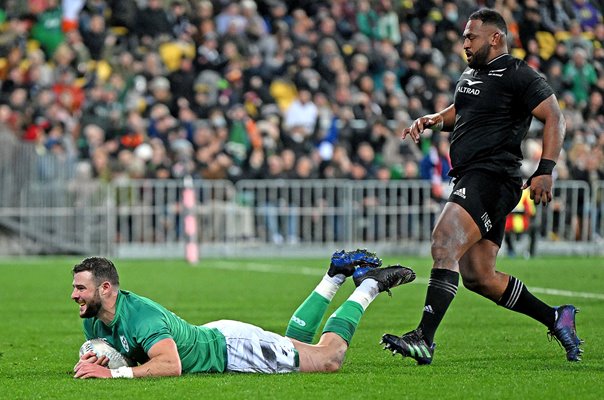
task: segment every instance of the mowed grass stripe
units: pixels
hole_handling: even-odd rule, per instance
[[[325,269],[304,266],[295,268],[271,264],[266,264],[250,262],[249,263],[221,261],[219,262],[205,264],[200,268],[216,269],[238,271],[247,271],[269,273],[289,274],[311,276],[321,276],[325,273]],[[530,291],[537,294],[545,294],[563,297],[595,299],[604,300],[604,293],[595,293],[564,290],[552,288],[531,287]],[[418,284],[428,284],[428,279],[419,277],[412,283]]]

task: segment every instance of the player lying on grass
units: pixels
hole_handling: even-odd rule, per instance
[[[363,313],[379,293],[414,280],[416,275],[411,269],[398,265],[381,268],[381,260],[366,250],[340,251],[333,254],[329,269],[315,289],[295,312],[288,325],[285,336],[265,331],[258,327],[238,321],[221,320],[198,326],[190,324],[154,301],[120,289],[118,272],[110,260],[98,257],[87,258],[73,268],[73,289],[71,297],[78,304],[86,339],[103,338],[123,355],[136,362],[138,366],[113,369],[106,368],[108,361],[106,356],[97,357],[93,352],[84,353],[74,368],[76,378],[95,378],[165,376],[177,376],[185,373],[208,372],[248,372],[271,373],[336,371],[341,368],[348,346]],[[356,289],[326,322],[319,343],[311,344],[330,302],[345,280],[352,275]]]

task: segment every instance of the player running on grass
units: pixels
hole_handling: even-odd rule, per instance
[[[565,133],[565,122],[553,91],[544,79],[524,62],[508,55],[506,23],[500,14],[490,9],[483,9],[471,14],[463,33],[463,46],[467,56],[468,66],[457,83],[453,104],[438,113],[420,117],[402,132],[403,139],[409,134],[416,143],[425,128],[452,130],[450,153],[453,168],[449,173],[454,179],[454,188],[433,231],[431,249],[433,264],[422,317],[417,329],[399,336],[387,334],[381,338],[386,348],[416,360],[420,364],[432,363],[435,332],[456,294],[460,273],[465,287],[508,309],[525,314],[544,324],[565,349],[568,361],[579,361],[582,352],[575,328],[575,306],[550,307],[534,296],[519,279],[496,270],[496,257],[502,243],[506,217],[518,203],[522,189],[530,188],[530,198],[546,207],[552,198],[552,171],[558,158]],[[533,116],[544,123],[542,160],[535,172],[523,186],[519,169],[522,156],[521,145]]]
[[[98,358],[91,352],[84,354],[74,368],[76,378],[95,378],[165,376],[177,376],[183,373],[210,372],[255,372],[259,373],[320,372],[336,371],[341,368],[348,346],[363,313],[378,294],[414,280],[416,274],[409,268],[398,265],[381,268],[381,260],[367,250],[341,251],[333,254],[328,271],[314,290],[295,312],[288,325],[285,336],[265,331],[258,327],[238,321],[221,320],[199,326],[190,324],[154,301],[120,289],[118,273],[112,261],[98,257],[87,258],[73,267],[73,289],[71,298],[80,305],[79,313],[83,323],[86,339],[103,338],[122,354],[138,363],[136,367],[105,368],[109,360],[104,356]],[[315,335],[330,302],[345,280],[352,275],[356,288],[349,298],[327,320],[319,342],[314,345],[310,344]]]

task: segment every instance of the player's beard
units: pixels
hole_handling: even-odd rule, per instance
[[[490,46],[488,43],[472,54],[471,61],[468,62],[468,66],[472,68],[480,68],[486,66],[489,54]]]
[[[93,298],[89,301],[86,302],[86,309],[84,313],[80,314],[80,318],[89,318],[97,316],[97,315],[100,310],[102,305],[101,302],[101,298],[98,292],[99,291],[96,291]]]

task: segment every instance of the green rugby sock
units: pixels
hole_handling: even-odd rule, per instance
[[[350,342],[358,324],[364,312],[364,308],[358,302],[347,300],[337,309],[327,321],[324,328],[323,333],[332,332],[338,335],[348,343]]]
[[[329,304],[330,300],[313,291],[294,313],[289,322],[286,331],[285,336],[306,343],[311,343],[317,331]]]

